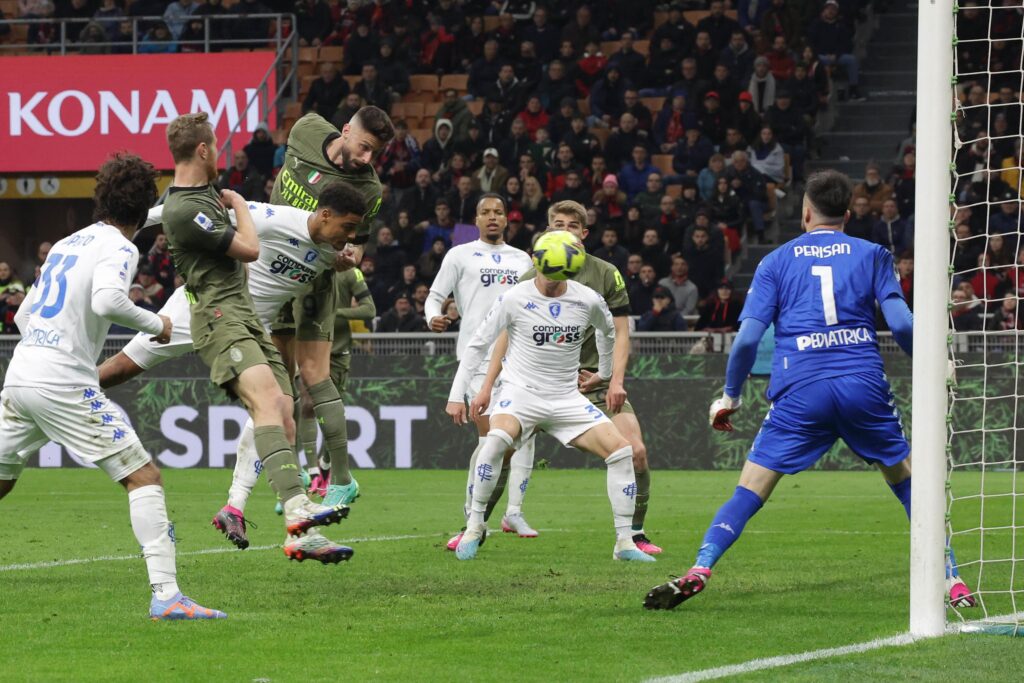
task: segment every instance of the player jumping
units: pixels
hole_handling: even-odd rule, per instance
[[[499,298],[465,349],[449,398],[449,404],[462,402],[473,374],[477,372],[488,351],[504,330],[508,336],[508,347],[502,361],[502,382],[491,399],[495,373],[490,371],[470,407],[470,418],[480,415],[490,406],[490,430],[478,454],[470,515],[467,528],[455,551],[460,561],[474,558],[486,532],[484,516],[505,451],[541,429],[560,441],[603,458],[607,467],[607,493],[612,506],[616,538],[612,559],[654,562],[654,557],[638,549],[632,538],[631,525],[635,507],[636,486],[631,446],[605,414],[582,395],[577,388],[580,351],[587,327],[595,326],[599,359],[598,378],[611,379],[615,328],[610,311],[602,298],[589,288],[572,281],[554,281],[539,273],[532,281],[521,282]],[[582,243],[575,244],[582,253]]]
[[[314,211],[323,188],[332,180],[344,180],[357,189],[365,199],[364,217],[344,254],[346,268],[359,267],[372,222],[379,210],[382,197],[382,186],[372,163],[373,157],[394,137],[394,128],[388,115],[378,107],[369,106],[361,108],[340,131],[316,113],[310,113],[298,120],[289,133],[284,165],[275,181],[270,203]],[[312,489],[323,496],[325,505],[351,504],[359,494],[358,482],[350,475],[347,445],[347,425],[343,400],[330,374],[337,305],[333,271],[327,271],[315,279],[310,293],[297,298],[293,307],[286,306],[272,330],[274,344],[281,351],[289,370],[296,363],[324,437],[324,447]],[[255,462],[255,453],[248,449],[239,452],[238,459]],[[308,443],[311,424],[299,428]]]
[[[292,379],[261,323],[248,290],[245,263],[256,262],[260,255],[260,244],[247,203],[239,194],[229,191],[216,192],[211,183],[218,173],[216,137],[205,113],[178,116],[168,127],[167,137],[175,164],[174,179],[161,218],[175,264],[185,281],[185,296],[189,303],[193,347],[210,371],[211,380],[242,400],[255,425],[253,444],[271,485],[284,505],[286,533],[297,538],[287,541],[284,553],[297,559],[314,549],[303,546],[323,539],[318,535],[304,535],[311,528],[338,522],[348,515],[348,507],[315,504],[306,494],[299,475],[299,466],[293,449],[295,424],[292,418]],[[238,229],[233,228],[226,208],[233,208]]]
[[[95,359],[103,347],[111,322],[143,331],[159,343],[168,343],[172,333],[171,320],[135,306],[127,294],[137,266],[139,251],[130,241],[157,196],[154,167],[132,155],[116,155],[99,169],[94,196],[96,222],[53,244],[38,280],[19,309],[15,321],[22,334],[6,373],[0,401],[0,499],[10,493],[24,468],[26,456],[50,439],[75,450],[79,457],[104,471],[127,490],[132,528],[146,562],[152,593],[149,616],[154,620],[171,619],[193,620],[226,618],[223,612],[202,607],[181,593],[177,585],[174,529],[168,518],[161,475],[135,433],[99,388]]]
[[[644,605],[648,609],[671,609],[705,589],[715,564],[740,535],[748,521],[764,504],[783,475],[799,473],[809,468],[841,438],[861,459],[877,466],[909,517],[911,509],[910,451],[885,373],[875,330],[876,300],[898,344],[909,355],[912,350],[912,315],[903,297],[890,252],[880,246],[844,234],[852,192],[848,177],[835,171],[820,171],[807,179],[802,211],[804,234],[771,252],[758,266],[741,315],[742,324],[729,359],[724,395],[710,406],[710,421],[715,430],[732,431],[730,416],[739,409],[743,384],[755,360],[758,343],[768,326],[774,323],[776,344],[768,396],[771,406],[751,449],[732,498],[720,508],[705,535],[694,566],[682,577],[656,587],[647,594]],[[950,603],[959,607],[973,606],[976,600],[960,577],[951,551],[946,573]]]
[[[461,358],[472,336],[489,312],[498,296],[512,288],[530,267],[530,257],[524,252],[504,242],[504,231],[507,225],[507,214],[504,200],[496,194],[485,194],[478,200],[476,218],[479,240],[453,247],[446,255],[431,287],[425,306],[426,317],[433,332],[444,332],[449,326],[449,319],[442,314],[441,306],[449,294],[453,294],[462,319],[455,357]],[[507,509],[502,521],[503,530],[524,537],[535,537],[539,534],[523,518],[521,508],[533,466],[535,438],[530,438],[511,455],[511,487]],[[466,422],[466,406],[479,391],[485,377],[490,356],[490,348],[481,364],[471,377],[465,397],[447,405],[446,411],[458,425]],[[481,415],[474,420],[478,431],[478,444],[470,459],[464,507],[465,518],[469,517],[478,455],[486,440],[489,429],[488,416]],[[487,521],[509,476],[503,466],[496,483],[495,491],[484,515]],[[462,532],[449,540],[446,547],[454,552],[461,538]]]

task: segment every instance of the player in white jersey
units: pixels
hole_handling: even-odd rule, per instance
[[[81,459],[100,468],[128,492],[131,525],[146,561],[152,592],[149,616],[154,619],[207,619],[227,617],[224,613],[200,606],[180,593],[176,578],[174,529],[167,516],[161,475],[132,428],[100,390],[95,363],[112,322],[142,331],[159,343],[168,343],[173,329],[169,319],[136,307],[127,295],[137,267],[138,249],[129,241],[156,197],[155,169],[134,155],[117,155],[100,167],[94,196],[96,222],[53,244],[37,282],[21,306],[15,320],[22,335],[6,373],[0,401],[0,499],[12,491],[30,453],[51,439],[75,451]]]
[[[357,191],[342,180],[323,189],[321,204],[315,213],[290,207],[251,202],[248,206],[260,244],[259,259],[248,267],[248,288],[260,321],[268,333],[282,306],[306,290],[317,276],[336,265],[338,252],[342,249],[362,219],[364,203]],[[104,388],[120,384],[169,359],[182,356],[193,350],[190,326],[190,308],[183,287],[179,287],[159,312],[172,320],[174,327],[171,342],[165,345],[153,344],[145,334],[136,335],[119,353],[104,362],[99,369],[100,385]],[[255,449],[253,423],[251,417],[242,429],[228,502],[213,518],[213,525],[240,549],[248,547],[244,514],[245,505],[262,468]],[[316,538],[316,553],[305,548],[304,555],[323,561],[351,555],[351,549],[336,545],[326,546]],[[160,224],[162,207],[154,207],[149,213],[146,226]],[[305,537],[300,537],[294,544],[302,544]],[[235,214],[228,212],[233,222]]]
[[[470,417],[476,417],[490,407],[490,430],[478,454],[470,515],[465,532],[456,549],[458,559],[473,559],[486,533],[484,515],[504,452],[541,429],[561,442],[602,457],[607,465],[607,493],[612,506],[616,536],[613,559],[654,562],[654,558],[638,549],[632,538],[631,525],[635,507],[636,487],[631,446],[606,415],[578,391],[579,352],[588,327],[595,327],[599,359],[598,377],[611,379],[615,330],[612,316],[603,299],[591,289],[572,281],[553,281],[538,273],[534,280],[520,283],[498,299],[466,347],[449,398],[449,405],[462,401],[472,377],[501,333],[507,332],[508,346],[502,361],[502,382],[490,397],[496,372],[489,372],[478,394],[470,404]]]
[[[531,266],[530,257],[524,252],[505,243],[503,237],[507,222],[506,204],[499,195],[487,193],[478,200],[475,222],[479,230],[479,240],[453,247],[447,254],[431,287],[425,306],[425,316],[432,330],[439,333],[448,329],[449,319],[442,314],[442,306],[449,294],[453,295],[462,320],[455,355],[460,360],[473,334],[482,322],[500,294],[509,290]],[[521,508],[533,465],[535,439],[530,438],[504,462],[485,515],[488,519],[510,477],[512,483],[507,510],[502,520],[502,530],[527,538],[539,535],[523,518]],[[478,433],[478,443],[470,458],[464,506],[464,517],[469,516],[477,457],[489,430],[488,418],[483,414],[475,421]],[[448,409],[465,413],[465,406],[476,396],[486,374],[490,353],[489,349],[486,357],[471,379],[465,397]],[[446,549],[454,551],[461,537],[461,532],[448,541]]]

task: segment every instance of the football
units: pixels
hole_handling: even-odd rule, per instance
[[[576,237],[567,231],[545,232],[535,243],[533,255],[533,262],[538,272],[553,280],[565,280],[574,277],[582,268],[586,258],[586,253],[582,245]]]

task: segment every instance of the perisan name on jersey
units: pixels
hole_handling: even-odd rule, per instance
[[[480,279],[483,286],[488,287],[492,284],[496,283],[504,285],[514,285],[518,283],[519,279],[519,275],[517,271],[511,269],[489,268],[480,268]]]
[[[798,352],[808,349],[830,348],[838,346],[846,346],[867,343],[875,341],[868,328],[864,327],[833,330],[826,333],[818,332],[807,335],[801,335],[796,338]]]
[[[794,247],[794,257],[807,256],[817,258],[827,258],[838,255],[847,255],[851,254],[851,245],[848,243],[836,243],[827,245],[802,245]]]
[[[312,281],[316,274],[315,270],[288,257],[283,254],[277,254],[269,269],[272,274],[282,274],[286,277],[294,281],[304,284]],[[310,251],[314,256],[314,262],[316,259],[317,251]]]
[[[542,346],[546,343],[564,344],[576,342],[580,340],[582,336],[583,330],[582,326],[576,325],[567,325],[563,326],[555,325],[535,325],[533,328],[533,340],[537,346]]]

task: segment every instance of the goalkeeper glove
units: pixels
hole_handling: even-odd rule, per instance
[[[741,407],[742,403],[740,398],[733,399],[723,392],[722,397],[714,401],[709,410],[709,423],[715,430],[722,431],[733,431],[733,427],[730,421],[730,416],[734,413]]]

